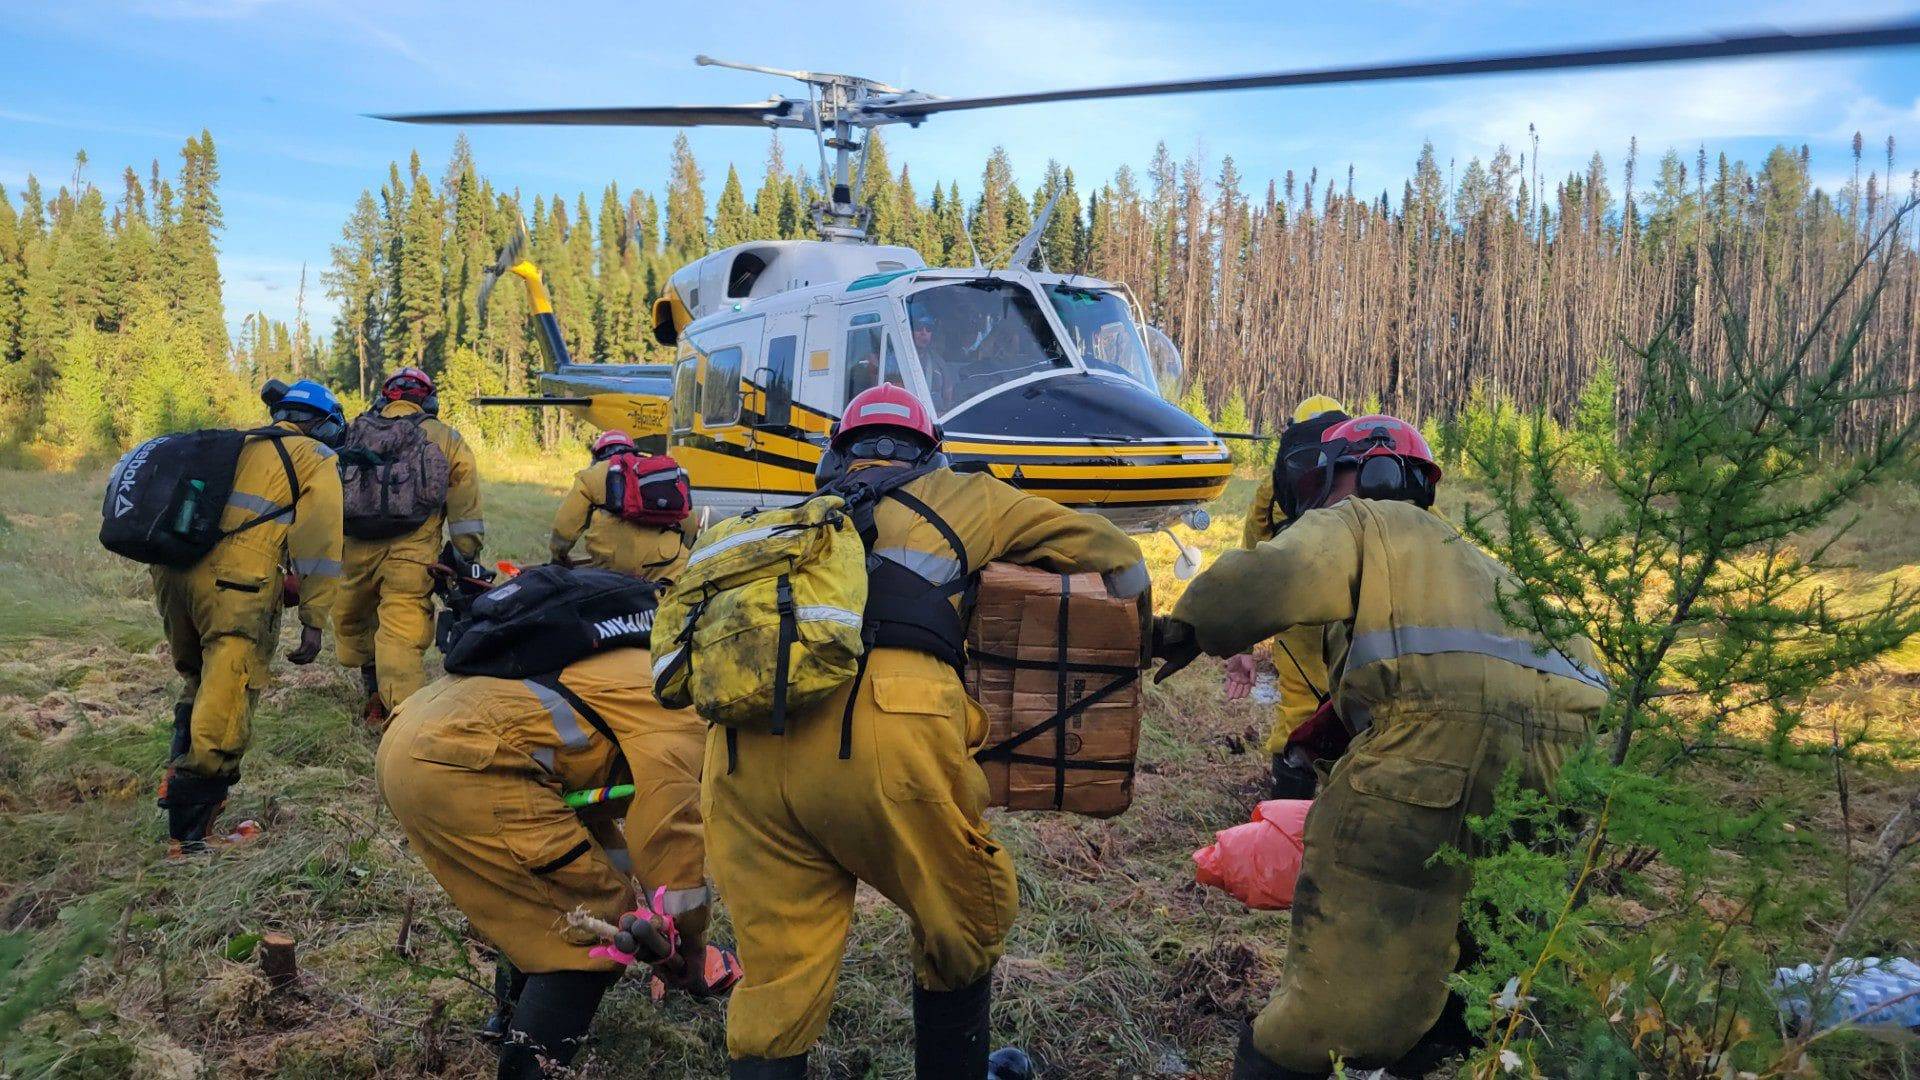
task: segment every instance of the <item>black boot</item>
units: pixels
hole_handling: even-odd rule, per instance
[[[1236,1052],[1231,1080],[1323,1080],[1330,1075],[1330,1070],[1321,1070],[1317,1072],[1302,1072],[1282,1067],[1261,1053],[1254,1044],[1251,1024],[1245,1024],[1242,1028],[1240,1040]]]
[[[1288,761],[1286,754],[1273,754],[1271,760],[1271,780],[1269,798],[1301,800],[1313,798],[1317,787],[1317,774],[1311,765],[1297,765]]]
[[[915,985],[912,996],[917,1080],[982,1080],[987,1074],[991,981],[990,973],[970,985],[954,991],[928,991]]]
[[[499,1080],[540,1080],[549,1075],[545,1062],[557,1068],[557,1075],[572,1075],[565,1070],[583,1044],[603,995],[621,977],[619,972],[563,971],[527,976],[501,1049],[498,1073]]]
[[[729,1080],[805,1080],[807,1069],[807,1053],[775,1059],[763,1058],[743,1058],[730,1061],[728,1074]]]
[[[206,837],[224,803],[232,781],[223,777],[203,777],[169,766],[161,785],[157,805],[166,810],[171,853],[177,856],[203,853],[207,851]]]
[[[491,1042],[499,1042],[505,1038],[510,1027],[515,1006],[526,985],[527,976],[516,969],[503,954],[496,957],[493,992],[495,1000],[495,1010],[481,1028],[480,1035],[482,1039]]]

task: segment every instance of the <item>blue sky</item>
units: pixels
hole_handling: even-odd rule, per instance
[[[290,317],[302,265],[309,267],[308,312],[322,326],[333,309],[317,280],[355,196],[416,147],[437,177],[456,131],[391,125],[361,116],[376,111],[557,105],[663,104],[750,101],[799,89],[770,77],[692,66],[696,52],[785,67],[844,71],[951,96],[1640,38],[1763,25],[1795,27],[1912,14],[1914,1],[1834,0],[1816,4],[1622,2],[1602,4],[1352,0],[1339,4],[1026,0],[677,5],[607,2],[517,4],[328,0],[0,0],[0,182],[15,196],[29,171],[51,190],[70,178],[74,150],[90,152],[90,178],[114,192],[122,166],[177,168],[179,143],[205,126],[220,148],[227,229],[222,241],[227,310]],[[1649,163],[1668,147],[1723,149],[1756,161],[1774,142],[1811,145],[1817,179],[1831,187],[1846,177],[1852,132],[1864,131],[1873,157],[1890,134],[1899,142],[1899,174],[1920,164],[1920,49],[1806,59],[1035,106],[935,117],[919,130],[893,129],[889,151],[922,181],[956,179],[969,190],[990,147],[1005,144],[1023,185],[1031,188],[1051,156],[1096,182],[1125,162],[1139,170],[1162,138],[1178,154],[1233,155],[1251,191],[1290,169],[1340,175],[1352,164],[1361,191],[1398,190],[1423,139],[1432,139],[1442,162],[1489,155],[1502,141],[1524,150],[1530,121],[1540,129],[1542,169],[1557,176],[1601,150],[1617,176],[1631,135]],[[482,128],[470,133],[479,165],[498,185],[531,194],[663,185],[671,130]],[[759,130],[707,129],[691,133],[714,193],[729,161],[757,171],[769,137]],[[813,161],[811,142],[787,135],[789,162]]]

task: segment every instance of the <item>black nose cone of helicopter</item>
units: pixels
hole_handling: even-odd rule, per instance
[[[1211,429],[1155,393],[1127,379],[1075,372],[1004,389],[976,401],[943,422],[947,440],[1080,441],[1119,446],[1133,443],[1213,440]]]

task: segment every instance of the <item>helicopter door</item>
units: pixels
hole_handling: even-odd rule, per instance
[[[682,337],[682,342],[692,339],[692,351],[678,363],[674,386],[675,449],[688,471],[697,502],[728,514],[759,504],[760,478],[751,448],[751,417],[746,413],[743,380],[761,364],[764,317],[752,316]]]

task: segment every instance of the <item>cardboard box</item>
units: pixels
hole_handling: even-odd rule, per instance
[[[1120,599],[1109,596],[1097,574],[1061,575],[1010,564],[991,563],[982,572],[969,634],[968,691],[986,710],[990,737],[978,757],[989,784],[992,804],[1015,810],[1062,810],[1098,817],[1118,815],[1130,804],[1143,698],[1140,673],[1151,606],[1144,598]],[[1058,713],[1073,712],[1063,722],[1053,722]]]

